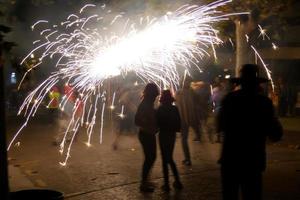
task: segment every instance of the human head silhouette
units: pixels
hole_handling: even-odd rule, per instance
[[[170,90],[164,90],[161,95],[160,100],[159,100],[161,104],[170,104],[174,102],[175,100]]]
[[[243,89],[251,89],[258,88],[259,84],[268,82],[269,80],[265,78],[259,77],[259,66],[255,64],[246,64],[242,66],[240,72],[240,77],[231,79],[231,82],[237,84],[237,85],[241,85]]]
[[[154,101],[155,99],[159,94],[159,90],[158,86],[154,83],[148,83],[145,87],[144,92],[143,90],[143,95],[144,99],[149,99]]]

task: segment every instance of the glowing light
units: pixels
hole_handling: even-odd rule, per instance
[[[86,143],[87,147],[90,147],[92,145],[90,143],[86,142],[85,145]]]
[[[22,61],[21,65],[34,54],[38,57],[39,62],[26,73],[22,80],[33,69],[49,59],[55,60],[55,70],[38,86],[26,97],[19,110],[26,117],[26,121],[13,138],[8,149],[43,101],[49,90],[59,82],[64,81],[81,95],[84,108],[79,120],[76,115],[77,106],[73,105],[73,113],[63,139],[60,145],[60,152],[66,154],[65,161],[59,164],[65,166],[70,156],[70,150],[79,125],[85,122],[87,130],[87,145],[91,145],[91,137],[95,125],[97,121],[101,123],[100,132],[100,143],[102,143],[103,134],[104,114],[107,92],[102,88],[107,79],[121,75],[125,76],[131,70],[144,82],[154,82],[164,88],[178,88],[180,79],[179,68],[183,69],[185,74],[190,74],[189,70],[194,67],[202,71],[198,66],[199,59],[212,54],[216,57],[214,46],[223,43],[217,35],[218,31],[212,27],[215,23],[226,20],[233,15],[250,14],[246,12],[225,14],[215,10],[219,7],[228,4],[232,0],[220,0],[204,6],[185,5],[174,11],[169,11],[164,16],[157,18],[144,17],[139,20],[128,20],[122,12],[111,18],[111,10],[107,10],[105,5],[101,6],[101,12],[87,17],[85,12],[91,7],[96,7],[92,4],[87,4],[77,13],[69,15],[66,20],[54,25],[45,20],[40,20],[31,27],[33,29],[43,23],[43,29],[40,33],[40,39],[35,41],[33,49]],[[67,106],[71,95],[63,97],[59,107],[63,111],[68,110]],[[66,136],[72,133],[72,139],[65,152]],[[102,107],[100,120],[97,119],[98,107]],[[125,118],[123,105],[119,116]],[[44,28],[44,24],[48,24],[50,28]],[[107,106],[114,107],[114,102]]]
[[[271,72],[268,68],[261,56],[252,44],[251,47],[255,53],[255,55],[258,59],[259,58],[260,61],[266,72],[267,76],[271,83],[271,86],[273,90],[273,93],[275,88],[274,83],[271,76]]]
[[[234,44],[231,38],[229,38],[229,41],[232,46],[233,48],[234,46]]]
[[[262,38],[264,41],[266,36],[270,41],[270,39],[266,32],[267,32],[267,30],[262,28],[260,25],[258,25],[259,29],[260,32],[259,37],[262,36]]]
[[[113,94],[112,102],[110,108],[112,110],[116,109],[115,108],[114,104],[115,98],[115,91]]]
[[[278,46],[274,43],[272,43],[272,48],[275,50],[279,49],[278,48]]]
[[[214,94],[213,86],[210,84],[210,95],[213,96]],[[213,107],[212,108],[212,112],[215,112],[215,108],[216,106],[215,101],[212,101]]]
[[[38,21],[31,26],[32,30],[34,30],[35,26],[41,23],[48,23],[48,21],[46,20],[40,20]]]
[[[246,41],[249,42],[249,36],[246,34],[245,33]]]
[[[124,112],[124,105],[122,105],[121,110],[121,112],[118,116],[122,119],[125,117]]]

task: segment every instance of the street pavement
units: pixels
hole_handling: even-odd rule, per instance
[[[120,144],[117,150],[112,150],[113,132],[105,126],[102,144],[99,144],[99,132],[97,128],[92,138],[92,144],[89,148],[85,144],[87,138],[85,132],[81,132],[71,149],[71,155],[66,166],[58,164],[66,158],[58,152],[59,148],[52,144],[57,129],[49,124],[43,116],[37,116],[22,132],[16,143],[9,152],[9,173],[10,191],[17,191],[27,189],[49,189],[62,192],[65,199],[78,200],[118,199],[122,200],[157,199],[217,200],[221,198],[221,192],[218,160],[220,149],[220,143],[210,143],[206,134],[203,134],[203,141],[199,143],[193,141],[194,135],[190,133],[190,144],[193,166],[187,167],[182,165],[183,156],[180,141],[180,135],[178,135],[174,155],[184,187],[180,192],[172,189],[170,193],[163,192],[160,188],[163,183],[160,157],[158,149],[158,156],[151,174],[151,181],[155,183],[156,189],[154,193],[146,194],[140,193],[139,188],[140,172],[143,159],[142,150],[135,135],[128,135],[120,138]],[[300,141],[300,118],[283,118],[282,122],[285,130],[283,141],[275,144],[268,144],[268,166],[264,176],[264,199],[271,200],[300,200],[300,151],[299,147]],[[8,138],[11,138],[21,125],[21,119],[8,119]]]

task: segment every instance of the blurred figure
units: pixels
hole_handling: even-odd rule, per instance
[[[82,96],[78,91],[75,91],[76,101],[75,99],[74,108],[74,112],[72,116],[73,120],[73,131],[74,129],[76,133],[73,134],[76,134],[73,141],[77,141],[78,135],[81,130],[83,126],[83,121],[81,121],[83,114],[84,110],[83,112],[84,105],[83,101]],[[76,128],[76,124],[80,124],[77,129]]]
[[[145,87],[143,94],[142,100],[138,107],[135,117],[135,123],[139,128],[138,137],[143,149],[145,159],[143,165],[142,174],[142,178],[140,187],[140,191],[145,192],[153,192],[154,188],[152,184],[148,181],[150,171],[152,168],[156,158],[156,135],[157,131],[156,112],[154,108],[154,103],[156,98],[159,94],[159,88],[153,83],[148,83]]]
[[[208,118],[212,107],[211,102],[211,96],[210,85],[205,82],[201,81],[197,81],[199,82],[193,82],[191,86],[197,96],[197,108],[199,113],[200,121],[201,129],[202,127],[201,133],[203,133],[204,131],[209,134],[210,128],[208,124]]]
[[[279,97],[278,102],[278,113],[280,117],[285,117],[287,115],[288,109],[288,90],[287,86],[286,81],[285,81],[280,77],[278,80],[278,93]]]
[[[187,78],[184,83],[182,89],[178,90],[176,96],[176,104],[178,108],[180,114],[181,122],[182,146],[184,154],[185,159],[181,162],[185,165],[189,166],[192,164],[190,154],[188,143],[188,139],[189,127],[193,127],[192,128],[197,137],[193,140],[196,141],[200,141],[201,136],[200,135],[200,118],[197,105],[197,97],[193,91],[190,87],[191,80]]]
[[[218,114],[221,107],[221,103],[224,97],[227,93],[225,80],[219,79],[218,79],[215,84],[212,90],[212,94],[211,99],[213,106],[213,118],[215,121],[215,119]],[[218,132],[215,130],[210,130],[209,137],[211,143],[217,142],[220,143],[221,141],[222,133]],[[214,126],[215,126],[216,121],[215,123],[214,121]],[[216,141],[215,139],[216,136]]]
[[[268,138],[274,141],[279,141],[282,136],[282,127],[278,119],[275,115],[273,106],[271,100],[264,95],[260,94],[260,83],[265,83],[269,80],[258,77],[258,66],[253,64],[242,65],[240,78],[235,78],[231,80],[241,86],[241,89],[231,92],[223,99],[218,115],[217,131],[224,133],[224,138],[220,161],[221,167],[222,191],[224,200],[235,200],[239,199],[239,191],[240,189],[244,200],[262,200],[262,173],[266,167],[266,139]]]
[[[137,131],[136,127],[134,123],[134,116],[137,110],[137,107],[140,100],[140,95],[141,91],[139,86],[135,85],[131,85],[126,87],[120,92],[119,105],[124,108],[124,113],[122,113],[123,115],[120,114],[116,116],[116,120],[118,124],[117,126],[117,130],[113,131],[115,132],[115,138],[112,147],[115,150],[119,149],[118,148],[120,137],[125,134],[135,134]]]
[[[173,159],[173,153],[175,144],[176,136],[176,132],[180,132],[180,124],[181,124],[179,112],[176,106],[172,105],[175,100],[171,94],[170,90],[164,90],[161,95],[160,100],[160,105],[157,111],[157,121],[159,132],[159,143],[161,151],[162,160],[162,164],[164,179],[164,184],[162,188],[165,191],[170,191],[169,180],[168,165],[170,165],[172,171],[175,179],[173,185],[175,189],[182,189],[182,185],[180,181],[179,175],[177,170],[176,165]]]
[[[61,97],[59,90],[57,86],[53,86],[50,90],[49,94],[48,95],[49,99],[49,103],[48,103],[47,107],[49,111],[49,116],[51,126],[52,125],[54,125],[58,119],[59,115],[59,111],[60,95]]]
[[[287,102],[288,112],[288,116],[293,117],[295,116],[295,109],[297,101],[297,90],[295,85],[294,84],[290,84],[288,88]]]
[[[77,138],[80,127],[80,124],[82,127],[81,121],[80,121],[83,114],[83,103],[82,98],[79,93],[79,92],[74,90],[71,86],[65,84],[64,89],[64,93],[65,101],[67,102],[62,102],[62,108],[63,108],[60,112],[58,120],[58,131],[55,137],[55,142],[54,140],[53,145],[59,145],[62,141],[65,136],[66,142],[70,142],[72,139],[74,134],[76,134],[74,137],[74,141],[77,141]]]
[[[214,112],[218,113],[219,109],[220,111],[221,103],[222,101],[227,92],[226,88],[226,84],[225,80],[218,80],[215,84],[212,90],[212,101],[214,105],[213,110],[214,108]]]
[[[75,98],[74,91],[73,87],[72,87],[67,83],[66,83],[63,88],[64,96],[71,102],[75,102]]]

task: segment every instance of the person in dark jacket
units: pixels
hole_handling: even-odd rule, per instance
[[[240,85],[241,89],[231,92],[224,97],[218,115],[217,130],[223,133],[224,137],[220,160],[223,195],[223,200],[235,200],[239,199],[239,190],[241,189],[243,200],[262,200],[262,173],[266,167],[266,139],[268,138],[274,141],[279,141],[282,136],[282,127],[278,119],[275,115],[273,105],[269,98],[261,94],[260,89],[260,84],[269,81],[266,79],[258,77],[259,70],[257,65],[251,64],[242,65],[240,78],[236,78],[232,79],[233,83]]]
[[[154,192],[154,187],[148,180],[149,173],[152,168],[156,158],[156,137],[157,129],[156,112],[154,107],[154,103],[156,98],[159,94],[159,89],[156,84],[152,83],[148,83],[145,87],[143,94],[143,98],[137,109],[135,117],[135,123],[139,128],[138,137],[143,149],[145,159],[143,165],[142,174],[142,178],[140,187],[140,191],[145,192]]]
[[[172,171],[175,179],[173,185],[175,189],[180,189],[183,187],[181,183],[176,165],[173,159],[173,153],[175,144],[176,136],[176,132],[180,132],[180,126],[181,122],[179,112],[176,106],[171,104],[175,101],[170,91],[171,90],[164,90],[161,95],[160,100],[160,105],[157,111],[157,121],[159,132],[159,143],[161,152],[162,160],[162,164],[164,179],[164,184],[162,189],[166,191],[170,191],[169,182],[168,165],[170,165]]]

